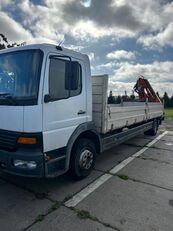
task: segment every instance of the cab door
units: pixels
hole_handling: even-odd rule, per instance
[[[60,57],[60,55],[54,54],[49,54],[46,64],[45,77],[44,88],[44,92],[43,99],[44,97],[43,108],[43,134],[44,152],[58,149],[66,146],[68,141],[70,137],[74,131],[78,126],[86,121],[86,100],[85,77],[85,72],[84,63],[80,60],[73,58],[72,59],[64,56]],[[66,77],[67,67],[67,63],[70,59],[77,62],[79,70],[78,73],[78,79],[77,88],[73,90],[67,89],[66,82]],[[47,98],[51,100],[45,100],[47,96]]]

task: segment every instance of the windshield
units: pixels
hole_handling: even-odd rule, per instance
[[[21,50],[23,51],[18,51],[0,54],[0,104],[11,104],[15,103],[19,105],[32,105],[37,104],[37,101],[39,85],[41,67],[43,55],[40,50]]]

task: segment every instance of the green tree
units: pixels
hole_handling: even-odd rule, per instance
[[[108,104],[115,104],[116,102],[115,98],[112,94],[112,91],[110,91],[108,99]]]
[[[165,108],[170,108],[171,106],[171,101],[167,93],[168,92],[165,92],[163,97],[164,105]]]
[[[119,94],[116,100],[116,103],[119,104],[121,103],[121,96]]]
[[[156,95],[160,98],[159,92],[156,92]]]
[[[132,94],[130,96],[130,101],[134,101],[135,100],[135,96],[136,95]]]
[[[173,94],[170,100],[170,104],[171,108],[173,108]]]

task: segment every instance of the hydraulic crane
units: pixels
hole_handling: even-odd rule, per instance
[[[147,79],[146,79],[142,76],[140,76],[138,80],[137,81],[137,82],[134,87],[134,91],[139,95],[139,99],[141,102],[145,102],[147,100],[150,102],[161,102],[160,98],[158,96],[155,92]]]

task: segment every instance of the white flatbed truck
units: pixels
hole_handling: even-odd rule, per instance
[[[23,176],[38,177],[54,177],[70,171],[71,175],[78,179],[84,178],[91,173],[95,163],[96,155],[128,139],[145,132],[154,136],[163,117],[163,105],[159,102],[155,103],[145,102],[126,102],[117,105],[107,104],[108,80],[108,75],[96,76],[91,76],[88,56],[80,53],[63,48],[59,46],[47,44],[36,44],[7,49],[0,51],[0,170],[9,173]]]

